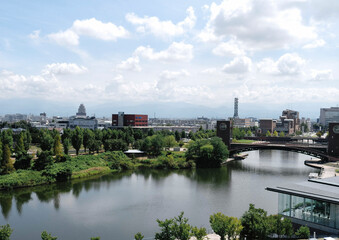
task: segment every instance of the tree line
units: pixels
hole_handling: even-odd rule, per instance
[[[22,121],[11,125],[2,124],[2,127],[19,127],[25,129],[17,134],[11,129],[2,129],[0,136],[0,174],[7,174],[19,169],[31,169],[41,171],[55,162],[62,162],[68,159],[71,148],[73,148],[77,156],[82,148],[85,153],[98,153],[103,150],[106,151],[125,151],[129,148],[139,149],[148,155],[155,157],[160,155],[163,150],[176,146],[184,146],[183,140],[187,138],[198,141],[215,136],[215,131],[200,129],[197,133],[189,132],[187,135],[185,131],[179,132],[177,131],[173,132],[166,130],[156,132],[151,128],[145,131],[138,129],[129,128],[119,129],[109,129],[97,130],[84,129],[77,127],[73,130],[69,129],[64,129],[62,134],[55,130],[39,129],[33,127],[27,122]],[[28,152],[32,144],[40,147],[41,151],[38,151],[33,162],[32,160],[34,156]],[[190,158],[195,159],[190,154]]]
[[[242,239],[263,239],[274,238],[278,239],[297,238],[308,239],[310,235],[310,229],[306,226],[301,226],[295,232],[290,219],[280,215],[270,215],[268,216],[266,211],[260,208],[255,208],[255,204],[250,204],[249,209],[244,213],[240,219],[225,215],[219,212],[210,215],[209,220],[210,226],[214,232],[216,234],[220,236],[221,240],[229,239],[230,240],[241,238]],[[155,233],[154,240],[188,240],[192,237],[194,237],[198,240],[205,240],[207,233],[206,228],[193,226],[188,223],[188,218],[184,217],[184,212],[182,212],[176,217],[163,220],[156,220],[161,231]],[[13,230],[8,223],[7,225],[0,226],[0,240],[9,240]],[[41,240],[55,240],[58,238],[53,236],[44,230],[41,234]],[[143,240],[144,236],[139,231],[134,237],[135,240]],[[100,240],[100,237],[92,237],[91,240]]]

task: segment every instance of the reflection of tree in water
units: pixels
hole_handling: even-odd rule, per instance
[[[2,209],[2,213],[5,219],[7,219],[9,215],[12,205],[12,200],[13,196],[5,194],[3,195],[1,194],[0,200],[0,204]]]
[[[33,192],[25,192],[21,194],[16,196],[16,198],[15,196],[17,210],[19,214],[20,216],[22,212],[22,207],[24,203],[27,203],[32,199],[31,194]]]
[[[230,170],[227,166],[223,166],[225,167],[217,168],[199,169],[199,168],[194,171],[191,177],[191,179],[193,179],[200,183],[203,183],[212,184],[217,187],[218,186],[224,186],[228,184],[230,179],[231,179],[231,168]]]

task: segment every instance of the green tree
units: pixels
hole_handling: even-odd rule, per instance
[[[227,216],[219,212],[210,216],[210,220],[209,220],[211,227],[216,234],[220,236],[221,240],[225,240],[225,236],[227,232],[228,218]]]
[[[137,240],[143,240],[144,237],[139,231],[136,235],[135,233],[134,239]]]
[[[267,212],[260,208],[255,208],[255,204],[250,204],[249,209],[249,210],[244,213],[241,218],[241,223],[243,227],[241,234],[242,236],[247,238],[248,239],[262,239],[266,238],[268,231],[267,216]]]
[[[11,225],[8,224],[0,226],[0,240],[10,240],[10,237],[13,231],[13,229],[9,226]]]
[[[100,237],[91,237],[90,240],[100,240]]]
[[[266,137],[270,137],[271,136],[271,132],[269,131],[266,132]]]
[[[85,153],[88,147],[89,142],[93,139],[95,138],[95,136],[92,130],[88,129],[84,129],[83,134],[83,143]]]
[[[194,140],[193,137],[194,139],[194,135],[192,131],[190,131],[188,135],[188,138]]]
[[[128,148],[127,144],[124,140],[120,139],[109,139],[104,141],[104,147],[105,151],[124,151],[128,150]],[[94,138],[93,141],[96,141]],[[97,144],[96,142],[95,144]]]
[[[63,146],[64,152],[67,156],[68,155],[69,149],[70,144],[71,146],[71,142],[69,138],[64,138],[63,142]]]
[[[149,136],[153,136],[154,134],[154,129],[152,128],[151,127],[148,131],[147,135]]]
[[[3,156],[1,166],[1,173],[3,174],[7,174],[13,172],[15,170],[14,167],[13,163],[11,159],[11,152],[9,147],[7,143],[3,148]]]
[[[14,167],[16,170],[21,169],[27,169],[31,167],[31,162],[33,157],[30,155],[26,153],[22,153],[22,154],[16,156],[16,160],[14,164]]]
[[[174,134],[175,135],[175,139],[177,142],[180,141],[181,137],[179,132],[176,130]]]
[[[323,132],[322,131],[318,131],[316,134],[319,139],[323,134]]]
[[[3,145],[3,146],[8,145],[8,146],[10,149],[11,150],[13,146],[13,133],[11,129],[7,129],[7,130],[1,132],[1,141]]]
[[[32,142],[32,139],[30,131],[26,130],[27,131],[21,132],[23,133],[23,137],[24,147],[27,153],[28,149],[29,150],[31,142]]]
[[[196,240],[204,240],[204,239],[207,234],[206,229],[202,227],[203,228],[193,227],[192,226],[191,233],[192,231],[192,236],[195,236]]]
[[[153,135],[151,138],[151,151],[154,156],[156,156],[160,155],[164,145],[163,138],[164,137],[158,134],[157,135]]]
[[[246,136],[251,137],[252,137],[252,132],[253,131],[249,130],[246,132]]]
[[[173,147],[177,144],[175,137],[172,135],[170,135],[163,138],[164,145],[167,149]]]
[[[83,141],[83,134],[81,129],[77,126],[73,132],[72,133],[71,139],[72,145],[76,151],[76,155],[80,154],[79,153],[79,151]]]
[[[177,240],[189,240],[191,236],[191,227],[189,223],[188,225],[188,219],[184,217],[183,218],[184,212],[181,212],[179,216],[174,218],[172,229],[173,235]]]
[[[56,240],[57,238],[58,237],[54,237],[49,233],[46,232],[48,231],[43,231],[41,234],[41,239],[44,240]]]
[[[285,135],[284,131],[282,131],[279,133],[279,137],[285,137]]]
[[[281,215],[271,215],[267,217],[268,227],[268,233],[271,234],[276,234],[278,235],[278,239],[280,239],[284,236],[288,236],[289,237],[293,235],[293,227],[290,219],[286,218],[285,218]]]
[[[94,137],[92,140],[91,138],[88,144],[89,153],[96,151],[98,154],[101,147],[101,142],[100,140],[96,140]]]
[[[215,233],[219,235],[221,238],[221,240],[224,240],[226,235],[227,235],[228,239],[236,239],[237,237],[240,233],[243,227],[242,226],[240,220],[234,217],[230,217],[223,214],[219,212],[210,216],[210,221],[211,227]]]
[[[273,133],[273,137],[278,137],[278,132],[275,130]]]
[[[43,130],[42,132],[41,130],[40,137],[40,147],[42,151],[51,151],[53,147],[54,141],[53,137],[51,136],[50,132]]]
[[[161,232],[155,234],[155,240],[175,240],[175,238],[172,233],[172,229],[173,219],[166,219],[163,221],[157,219],[158,225],[161,229]]]
[[[56,134],[54,138],[54,142],[53,151],[55,156],[61,156],[62,154],[61,139],[60,134]]]
[[[310,231],[308,227],[306,226],[301,226],[297,231],[295,234],[298,238],[304,239],[308,239],[310,236]]]
[[[53,156],[51,151],[42,151],[37,153],[37,159],[35,159],[33,167],[36,170],[40,171],[46,169],[46,167],[52,165],[54,162]]]
[[[186,135],[185,131],[182,131],[181,134],[181,138],[186,138]]]
[[[22,131],[19,135],[19,136],[15,145],[15,152],[16,156],[23,154],[23,153],[28,152],[25,149],[23,133]]]
[[[243,228],[242,224],[241,226],[241,222],[238,218],[234,217],[229,217],[229,221],[227,229],[227,233],[228,239],[236,239],[239,235]]]

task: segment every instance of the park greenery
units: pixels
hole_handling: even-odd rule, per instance
[[[228,157],[228,149],[220,138],[215,137],[215,131],[201,129],[195,133],[163,131],[156,132],[152,129],[144,130],[131,128],[94,130],[78,128],[65,130],[61,133],[56,130],[38,129],[25,122],[20,122],[8,127],[21,127],[22,131],[14,131],[10,128],[3,128],[0,135],[0,189],[7,189],[45,184],[72,179],[86,177],[97,174],[104,174],[109,172],[141,168],[168,169],[179,169],[199,167],[220,167],[221,163]],[[145,153],[140,159],[131,154],[128,158],[123,152],[129,149],[139,149]],[[187,153],[182,152],[168,151],[174,147],[185,146]],[[187,142],[188,138],[190,142],[185,144],[183,140]]]
[[[242,239],[284,239],[289,238],[308,239],[310,235],[310,229],[306,226],[302,226],[294,231],[291,221],[287,218],[280,215],[271,215],[267,216],[267,212],[263,209],[257,208],[252,204],[250,204],[249,209],[244,213],[240,219],[233,217],[227,216],[220,212],[212,214],[209,218],[210,226],[215,234],[219,235],[221,240],[229,239],[229,240],[241,238]],[[206,228],[202,227],[199,228],[190,224],[188,218],[184,217],[184,212],[182,212],[176,217],[163,220],[156,220],[160,229],[159,232],[155,233],[154,240],[190,240],[193,236],[197,240],[202,240],[206,239],[207,233]],[[13,230],[8,223],[7,225],[0,226],[0,240],[9,240]],[[41,234],[41,240],[55,240],[58,238],[44,230]],[[141,240],[145,237],[139,232],[133,236],[135,240]],[[91,237],[90,240],[100,240],[100,237]]]
[[[250,204],[249,209],[244,213],[240,219],[235,217],[227,216],[220,212],[212,214],[209,219],[210,226],[215,234],[219,235],[221,240],[229,239],[229,240],[241,238],[242,239],[268,239],[273,238],[277,239],[296,238],[308,238],[310,234],[308,226],[301,226],[295,233],[292,225],[291,220],[280,215],[271,215],[267,216],[267,212],[261,208],[257,208],[252,204]],[[206,239],[206,228],[198,228],[193,226],[188,223],[189,220],[183,216],[185,212],[181,212],[178,217],[162,220],[157,219],[157,221],[160,231],[155,234],[155,240],[187,240],[194,236],[198,240]],[[140,232],[135,235],[135,240],[143,239],[143,236]]]

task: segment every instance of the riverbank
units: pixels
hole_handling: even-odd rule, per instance
[[[313,160],[309,161],[305,161],[305,165],[309,166],[310,167],[316,168],[321,170],[318,176],[320,178],[326,178],[339,176],[339,162],[335,162],[325,163],[320,162],[320,160]]]
[[[96,175],[101,175],[116,171],[127,170],[131,170],[141,168],[166,169],[181,169],[194,168],[196,164],[192,161],[186,161],[183,153],[164,152],[156,158],[150,159],[135,159],[129,158],[122,152],[117,151],[113,152],[107,152],[90,155],[82,155],[70,157],[64,162],[53,163],[52,165],[41,171],[31,170],[18,170],[12,173],[0,176],[0,190],[29,187],[75,179],[85,178]]]

